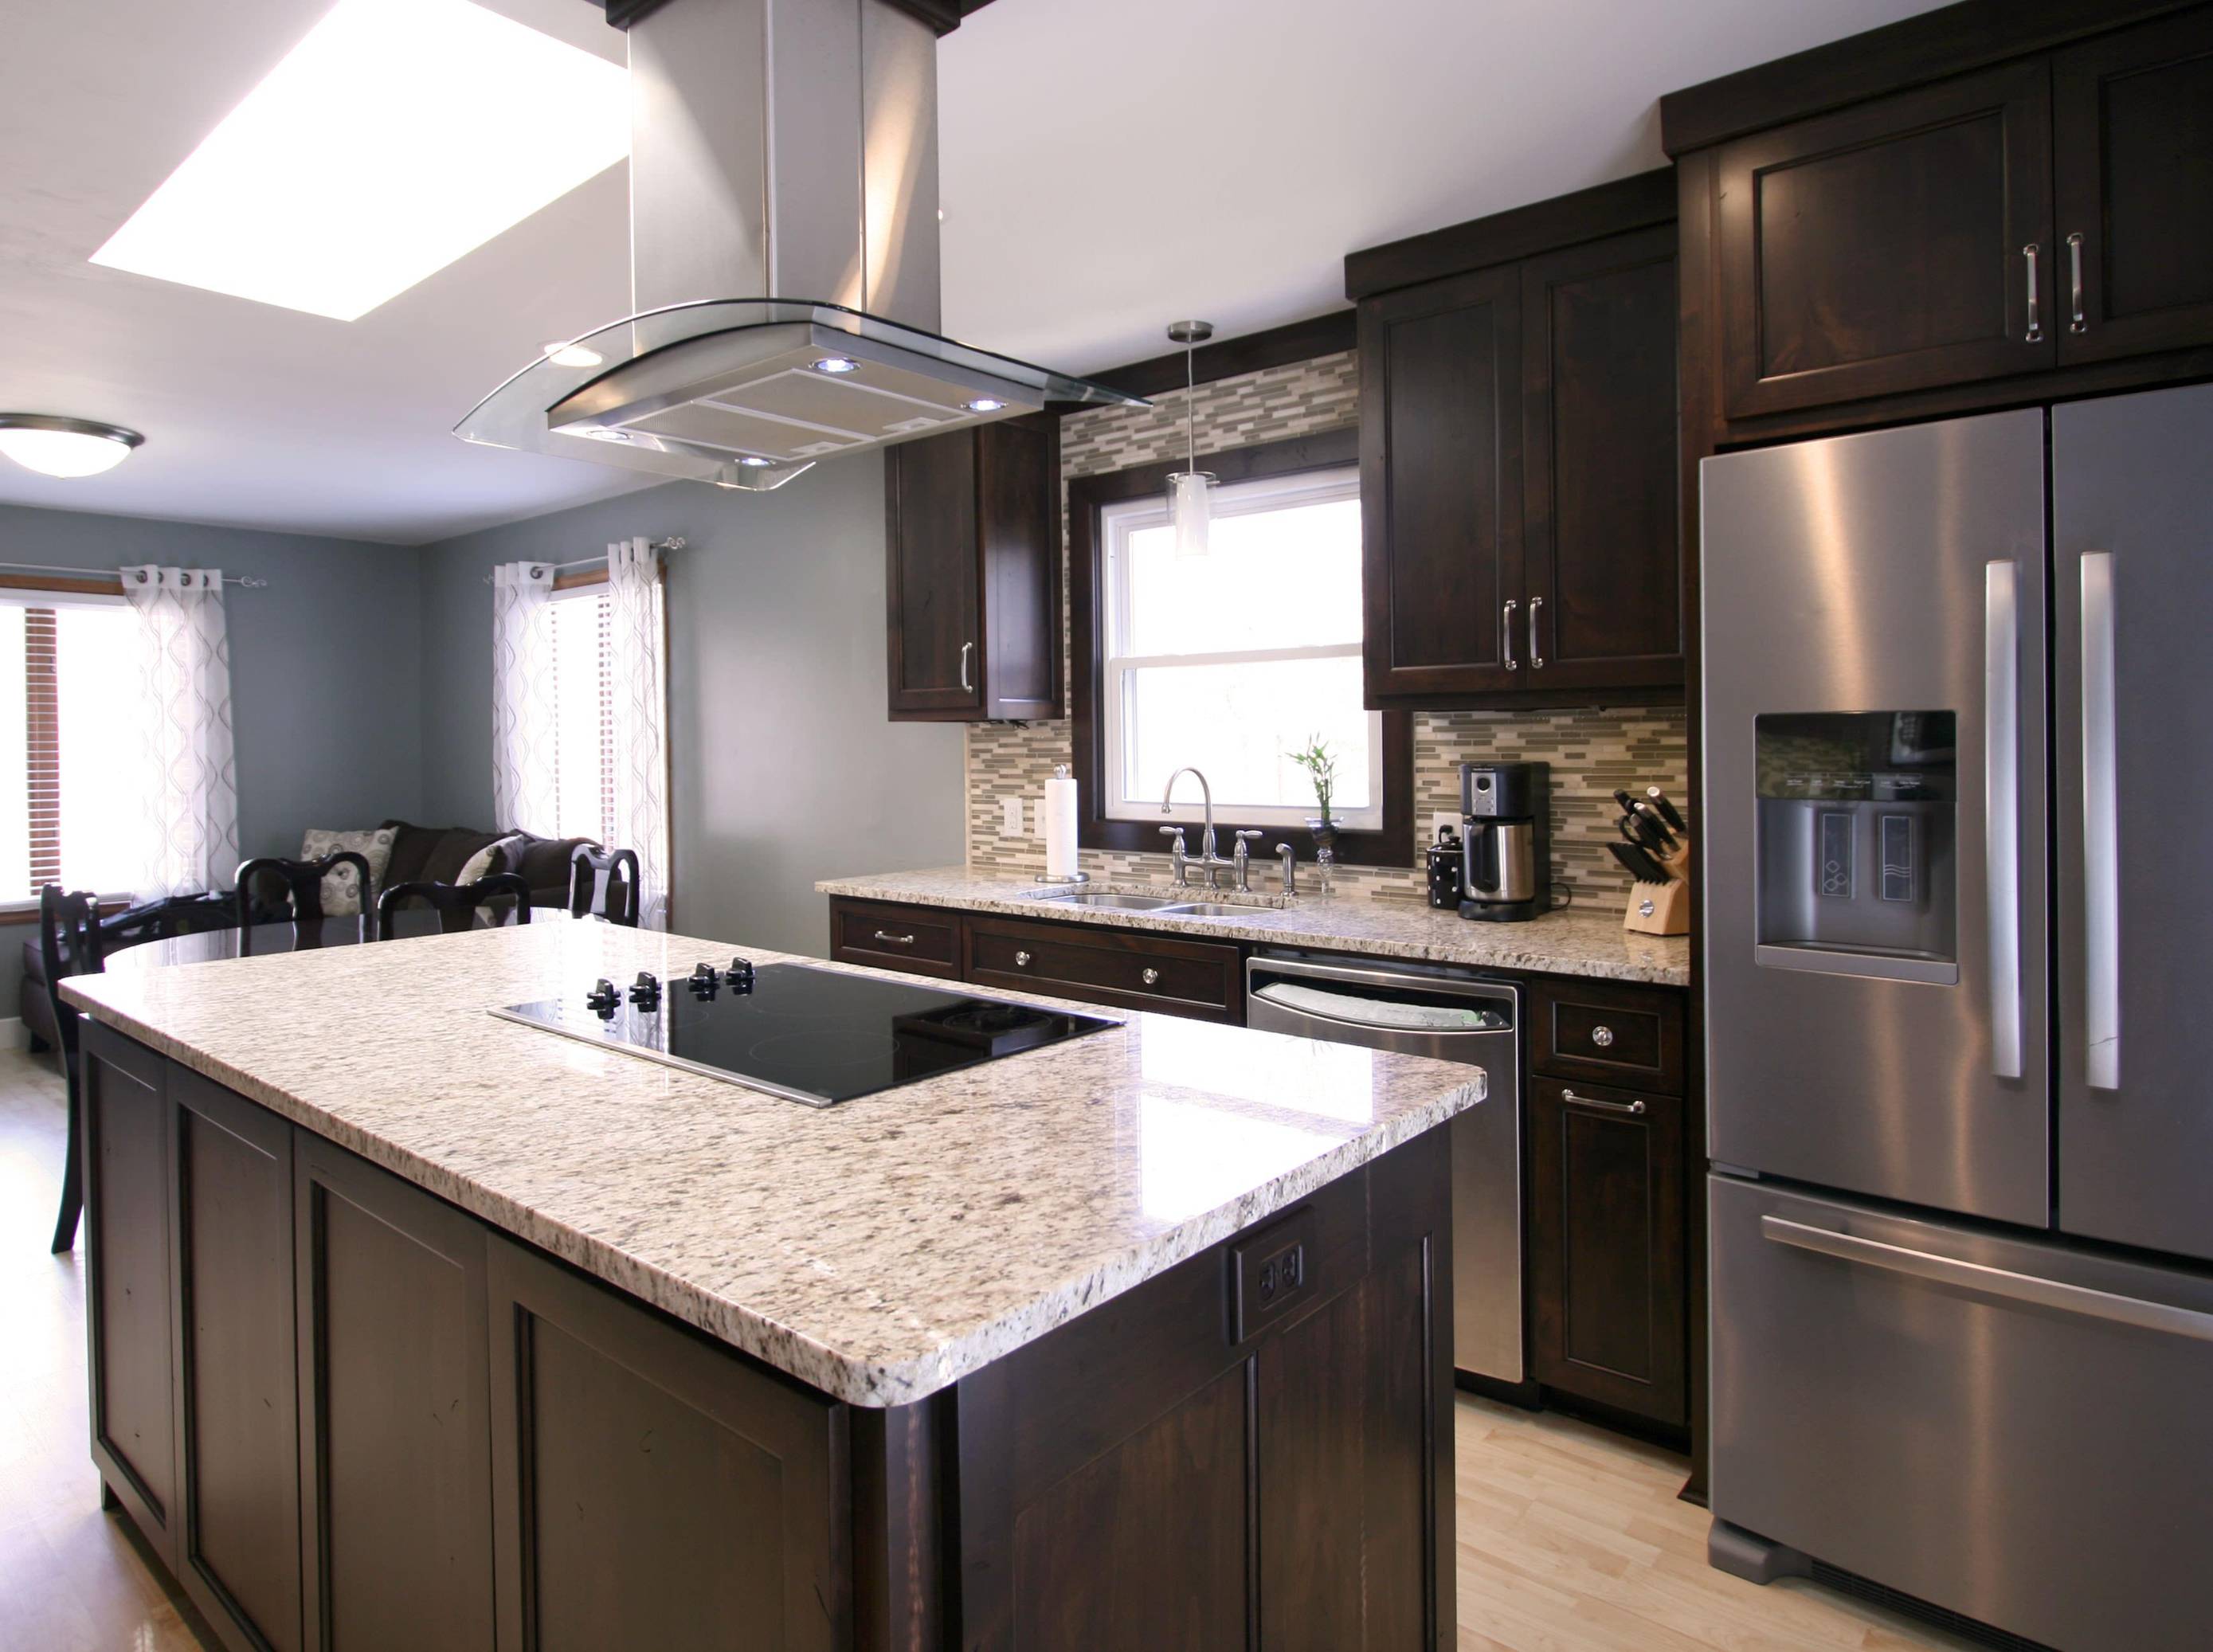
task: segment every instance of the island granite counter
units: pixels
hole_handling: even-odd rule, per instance
[[[494,1018],[491,1008],[729,956],[728,945],[583,924],[536,926],[72,979],[64,992],[88,1013],[83,1068],[94,1456],[105,1482],[226,1639],[242,1646],[524,1647],[555,1622],[576,1645],[960,1647],[1238,1645],[1262,1614],[1295,1614],[1333,1647],[1443,1647],[1452,1636],[1448,1181],[1443,1121],[1478,1101],[1469,1068],[1144,1015],[1061,1044],[816,1110]]]

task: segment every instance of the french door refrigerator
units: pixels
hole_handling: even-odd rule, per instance
[[[2213,385],[1848,436],[1711,458],[1702,466],[1706,978],[1709,1094],[1712,1558],[1747,1576],[1831,1567],[2069,1652],[2151,1652],[2213,1644]]]

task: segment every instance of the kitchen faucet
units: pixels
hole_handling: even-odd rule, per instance
[[[1174,783],[1183,773],[1191,773],[1202,788],[1204,821],[1199,856],[1196,863],[1203,869],[1209,889],[1216,887],[1218,873],[1233,863],[1219,856],[1212,810],[1210,787],[1204,775],[1195,767],[1185,766],[1172,773],[1164,789],[1160,812],[1169,814]],[[1179,885],[1187,884],[1188,863],[1182,843],[1182,826],[1162,826],[1160,832],[1173,839],[1172,854],[1175,880]]]

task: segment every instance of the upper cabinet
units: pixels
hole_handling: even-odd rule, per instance
[[[1721,445],[2097,393],[2213,374],[2213,8],[2136,0],[2051,0],[2016,12],[1979,1],[1945,8],[1663,99],[1663,137],[1681,168],[1685,433],[1692,456]]]
[[[1673,177],[1664,170],[1358,254],[1347,260],[1347,292],[1359,302],[1367,704],[1373,709],[1471,709],[1680,698],[1684,675],[1676,520],[1675,271]]]
[[[1064,714],[1057,420],[1041,415],[988,424],[895,446],[886,452],[889,716],[894,720],[973,721],[1057,717]]]

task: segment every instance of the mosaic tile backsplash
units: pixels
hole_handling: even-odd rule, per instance
[[[1631,882],[1603,846],[1614,839],[1613,790],[1659,783],[1683,805],[1687,780],[1686,715],[1680,706],[1514,712],[1417,712],[1414,721],[1415,821],[1404,869],[1341,867],[1335,885],[1341,893],[1418,902],[1425,897],[1425,875],[1414,865],[1433,813],[1458,814],[1459,764],[1469,761],[1539,759],[1552,764],[1553,877],[1580,904],[1617,905],[1626,899]],[[1063,420],[1063,478],[1094,474],[1181,456],[1186,404],[1194,399],[1202,465],[1206,453],[1354,425],[1357,421],[1357,360],[1349,351],[1158,396],[1149,409],[1105,409]],[[1036,877],[1046,865],[1039,816],[1044,783],[1058,765],[1073,763],[1070,725],[1062,722],[971,724],[966,731],[966,858],[972,870]],[[1094,878],[1166,879],[1167,856],[1084,850],[1082,863]],[[1023,800],[1021,834],[1004,835],[1005,799]],[[1311,859],[1311,844],[1300,843],[1302,859]]]

